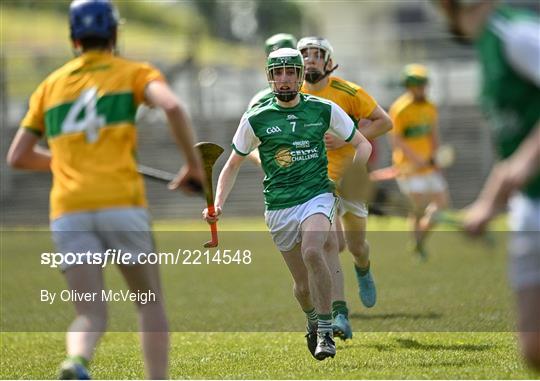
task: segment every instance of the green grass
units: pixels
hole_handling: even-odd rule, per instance
[[[311,379],[403,378],[424,379],[462,378],[475,379],[535,378],[539,376],[528,372],[520,361],[514,332],[513,302],[506,280],[505,233],[496,234],[494,247],[489,248],[466,239],[456,232],[436,232],[429,241],[430,257],[424,264],[406,252],[405,248],[408,237],[403,220],[371,218],[370,222],[373,271],[378,285],[379,301],[373,309],[367,310],[359,303],[350,256],[344,253],[343,260],[347,294],[355,336],[351,342],[338,342],[338,353],[335,359],[320,363],[311,358],[305,346],[303,335],[304,318],[292,296],[290,275],[272,243],[261,219],[245,220],[230,219],[222,222],[221,249],[249,248],[252,252],[252,263],[248,265],[166,265],[161,267],[169,319],[173,333],[171,337],[170,377],[174,378]],[[64,331],[73,316],[72,306],[67,302],[47,305],[39,301],[39,289],[60,290],[66,287],[58,271],[39,264],[39,253],[53,249],[47,232],[19,230],[2,234],[1,289],[1,378],[53,378],[64,355]],[[109,303],[110,331],[104,337],[91,366],[94,378],[140,378],[144,377],[133,306],[128,303]],[[161,221],[155,224],[158,250],[197,249],[209,236],[201,222]],[[106,288],[122,288],[122,282],[116,269],[107,269]]]
[[[317,362],[307,353],[302,335],[298,333],[173,333],[171,337],[170,368],[170,378],[211,379],[528,379],[536,377],[523,367],[516,351],[516,341],[512,333],[357,333],[353,341],[338,344],[338,356],[332,360]],[[64,336],[59,333],[3,333],[2,338],[2,378],[51,379],[57,370],[57,366],[63,359]],[[137,335],[133,333],[107,333],[101,342],[91,368],[93,377],[97,379],[142,379],[144,375]]]

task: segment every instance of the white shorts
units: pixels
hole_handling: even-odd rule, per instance
[[[420,175],[414,175],[409,177],[403,178],[398,178],[397,182],[401,191],[406,194],[415,193],[439,193],[447,190],[448,186],[443,176],[438,172],[431,172],[431,173]]]
[[[362,202],[358,201],[348,201],[342,198],[341,197],[339,207],[339,215],[342,216],[346,214],[346,213],[350,213],[355,216],[363,218],[368,218],[368,209],[366,204]]]
[[[143,208],[129,208],[114,208],[88,212],[81,212],[66,214],[52,221],[50,225],[53,239],[58,252],[64,255],[63,261],[58,267],[63,271],[82,262],[86,263],[104,260],[104,256],[108,249],[124,253],[131,253],[130,264],[138,264],[138,254],[154,252],[154,243],[150,225],[150,220],[147,210]],[[80,260],[74,261],[74,255],[66,255],[70,253],[86,253],[85,257]],[[87,257],[92,254],[92,258]]]
[[[510,205],[509,224],[512,231],[509,243],[510,271],[510,280],[512,285],[515,290],[519,290],[540,285],[540,200],[534,200],[522,194],[518,194],[510,200]]]
[[[297,243],[301,242],[301,231],[300,227],[303,221],[312,215],[319,213],[324,214],[333,223],[335,214],[340,200],[331,193],[325,193],[314,197],[302,204],[288,208],[276,210],[267,210],[265,213],[265,220],[275,244],[280,251],[291,251]]]

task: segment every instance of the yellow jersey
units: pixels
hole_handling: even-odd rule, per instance
[[[366,118],[374,111],[377,106],[377,102],[366,91],[356,84],[333,76],[329,78],[327,86],[320,91],[314,92],[308,91],[304,83],[301,92],[331,100],[342,108],[352,119],[356,126],[361,119]],[[355,149],[351,144],[347,144],[337,149],[327,151],[328,159],[328,173],[330,178],[335,181],[340,179],[346,166],[351,162],[355,154]]]
[[[51,167],[53,182],[50,197],[50,218],[55,219],[67,213],[114,207],[147,206],[143,178],[137,173],[136,156],[137,136],[134,122],[138,106],[144,102],[144,91],[148,83],[155,80],[164,80],[162,74],[150,65],[121,58],[107,52],[91,51],[73,59],[47,77],[31,96],[28,111],[20,126],[46,138],[52,155]]]
[[[413,98],[409,93],[405,93],[396,100],[390,108],[389,114],[392,120],[394,126],[391,133],[396,134],[418,155],[424,160],[429,161],[434,155],[435,148],[433,142],[433,134],[435,133],[437,126],[438,115],[436,106],[427,100],[422,102],[415,102]],[[402,150],[398,148],[394,148],[393,153],[393,163],[401,172],[401,176],[409,176],[415,174],[425,174],[433,171],[435,167],[425,167],[421,169],[414,169],[413,163],[405,156]]]

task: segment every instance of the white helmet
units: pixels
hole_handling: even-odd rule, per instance
[[[331,45],[327,39],[320,37],[316,37],[313,36],[309,37],[305,37],[300,40],[297,45],[297,50],[301,51],[308,48],[316,48],[321,50],[324,52],[325,56],[324,55],[325,62],[332,58],[333,53],[333,49]]]
[[[297,45],[297,49],[301,52],[306,49],[312,48],[314,49],[318,49],[324,53],[324,74],[317,70],[310,70],[306,71],[306,81],[313,84],[319,82],[324,78],[329,75],[338,67],[337,65],[329,70],[327,70],[327,65],[333,55],[333,49],[331,45],[327,39],[320,37],[316,37],[312,36],[310,37],[305,37],[300,40]]]

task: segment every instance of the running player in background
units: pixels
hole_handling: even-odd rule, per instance
[[[450,25],[450,29],[455,38],[466,43],[474,43],[481,65],[483,77],[481,99],[483,107],[492,127],[495,145],[502,160],[494,166],[479,196],[466,212],[464,226],[472,234],[481,234],[494,216],[508,203],[510,208],[509,222],[512,233],[510,240],[510,279],[517,297],[519,339],[525,359],[531,366],[540,371],[540,21],[538,15],[519,10],[492,0],[438,0],[445,13]]]
[[[249,110],[243,115],[233,140],[233,150],[219,177],[215,199],[216,215],[209,215],[207,208],[203,212],[203,217],[209,222],[216,221],[232,188],[241,165],[248,154],[258,147],[261,164],[264,173],[265,219],[275,244],[280,251],[293,277],[294,283],[294,294],[307,318],[307,340],[308,348],[314,357],[319,360],[334,356],[336,352],[332,328],[332,279],[328,263],[338,260],[337,246],[332,226],[338,199],[333,195],[334,184],[328,177],[326,150],[324,144],[324,134],[330,132],[353,145],[356,162],[365,165],[371,153],[371,145],[356,129],[350,118],[336,103],[299,93],[304,77],[304,65],[300,51],[284,47],[271,53],[267,61],[267,77],[274,96],[260,105]]]
[[[32,95],[27,113],[11,145],[7,160],[14,168],[53,172],[53,182],[50,198],[50,223],[53,239],[60,253],[105,253],[108,248],[133,253],[154,252],[143,179],[137,172],[135,114],[139,105],[143,103],[164,109],[173,134],[187,161],[169,188],[190,191],[200,190],[204,176],[200,158],[193,147],[194,135],[187,114],[167,85],[160,72],[148,64],[127,60],[114,55],[117,37],[118,13],[109,0],[76,0],[71,3],[69,10],[70,29],[73,46],[80,54],[47,77]],[[139,265],[135,257],[132,264],[118,266],[132,292],[153,292],[156,300],[137,305],[141,338],[147,378],[167,379],[168,355],[168,325],[165,314],[158,265]],[[106,328],[106,302],[98,298],[94,302],[74,301],[76,316],[66,335],[67,358],[61,366],[59,379],[89,379],[88,366],[100,338]],[[69,288],[80,293],[96,292],[99,296],[104,286],[101,264],[65,265],[61,267]],[[36,145],[42,137],[46,139],[51,150]]]
[[[438,122],[437,107],[426,97],[426,87],[428,83],[428,72],[425,66],[417,64],[410,64],[405,67],[402,76],[402,81],[407,90],[391,105],[390,112],[394,127],[392,134],[393,158],[393,166],[399,170],[398,183],[401,192],[407,196],[411,204],[410,218],[414,236],[413,252],[426,259],[425,239],[429,231],[434,226],[433,217],[437,211],[447,207],[449,198],[446,181],[434,163],[434,159],[439,145]]]
[[[319,37],[305,37],[300,40],[297,46],[303,56],[306,69],[306,76],[301,92],[331,100],[341,107],[354,122],[356,128],[360,128],[360,121],[364,122],[360,130],[367,139],[372,140],[388,132],[392,127],[389,116],[366,91],[356,84],[330,75],[338,66],[334,64],[332,47],[326,39]],[[364,203],[349,201],[342,199],[339,210],[340,217],[335,221],[340,253],[347,247],[353,257],[354,266],[359,288],[359,295],[363,305],[369,308],[376,304],[376,288],[370,269],[369,245],[366,239],[366,232],[368,209]],[[351,162],[355,154],[355,147],[332,134],[325,134],[324,138],[328,156],[328,170],[330,179],[336,182],[340,181],[344,170]],[[334,285],[333,309],[334,325],[334,333],[344,340],[352,338],[352,331],[348,318],[348,308],[345,300],[343,275],[339,261],[332,270]]]

